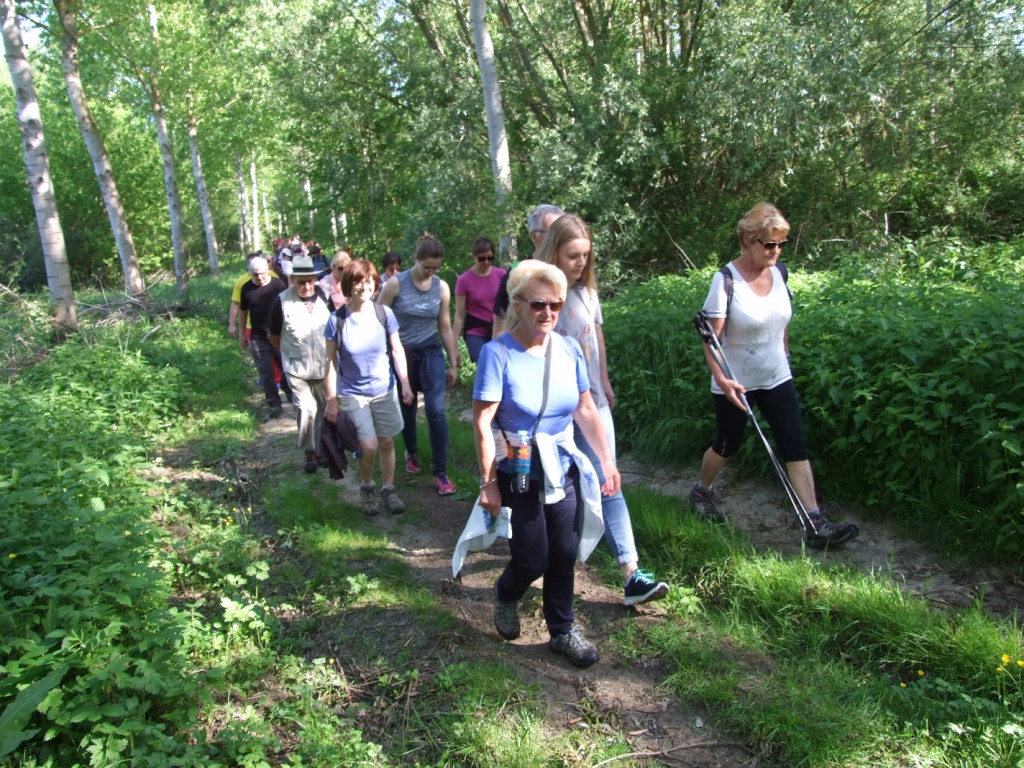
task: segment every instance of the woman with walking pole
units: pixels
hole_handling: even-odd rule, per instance
[[[778,264],[790,227],[779,209],[768,203],[758,203],[737,225],[740,255],[714,276],[703,310],[734,378],[723,369],[711,344],[705,344],[705,358],[712,374],[711,386],[715,410],[717,434],[703,458],[699,479],[689,494],[689,505],[705,519],[721,524],[725,519],[715,497],[714,482],[730,457],[736,453],[743,439],[748,417],[754,418],[746,403],[754,403],[769,424],[785,467],[784,485],[792,487],[805,541],[812,547],[837,546],[854,538],[859,531],[855,525],[834,523],[819,509],[802,423],[799,401],[789,363],[788,325],[793,312],[783,269]]]

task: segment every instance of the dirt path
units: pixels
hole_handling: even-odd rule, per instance
[[[725,767],[762,765],[734,738],[718,729],[708,713],[689,709],[656,687],[666,674],[657,664],[625,663],[617,657],[608,638],[632,621],[644,623],[662,621],[665,615],[658,603],[631,609],[623,608],[621,591],[610,588],[586,565],[577,568],[578,622],[601,651],[601,662],[587,670],[578,670],[547,649],[538,588],[532,588],[523,602],[523,636],[512,644],[501,641],[493,627],[492,587],[507,559],[507,545],[500,541],[489,551],[468,556],[460,583],[451,579],[451,552],[470,511],[471,502],[436,495],[429,472],[416,476],[399,472],[399,491],[411,511],[396,518],[385,513],[374,520],[423,584],[456,619],[459,627],[452,654],[459,657],[501,658],[517,669],[525,682],[539,686],[549,704],[548,726],[552,729],[595,728],[623,735],[638,754],[649,755],[657,764]],[[843,549],[811,556],[838,561],[862,571],[888,573],[902,587],[944,606],[967,605],[983,596],[987,609],[1008,616],[1024,598],[1024,586],[1019,579],[992,569],[971,569],[893,535],[886,527],[874,522],[862,525],[861,537]],[[775,549],[788,557],[801,552],[798,527],[780,488],[753,481],[734,481],[727,472],[720,481],[721,504],[730,521],[747,535],[758,549]],[[262,425],[260,443],[248,459],[268,469],[301,474],[301,455],[294,447],[294,423],[287,418]],[[677,474],[648,469],[625,457],[620,464],[625,484],[640,484],[684,500],[697,468]],[[332,483],[341,499],[358,504],[358,479],[353,465],[345,478]],[[841,518],[860,522],[853,514],[839,510]]]

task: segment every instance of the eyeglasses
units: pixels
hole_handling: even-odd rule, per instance
[[[780,241],[764,241],[756,237],[756,241],[761,245],[764,250],[773,250],[777,248],[781,250],[783,248],[789,243],[788,239]]]
[[[546,235],[547,230],[545,229],[535,229],[530,232],[538,234],[542,236]]]
[[[542,312],[545,308],[550,309],[551,312],[556,313],[564,306],[564,300],[559,300],[547,302],[539,300],[531,300],[523,302],[528,304],[531,310],[536,313]]]
[[[491,255],[492,256],[481,256],[479,255],[475,257],[477,262],[483,263],[484,262],[492,262],[495,260],[495,256]]]

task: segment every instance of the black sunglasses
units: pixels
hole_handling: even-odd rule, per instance
[[[477,262],[492,262],[496,259],[493,255],[489,256],[479,256],[479,255],[475,257]]]
[[[756,237],[756,241],[761,244],[764,250],[772,250],[776,248],[781,249],[785,247],[788,243],[788,239],[780,241],[764,241]]]

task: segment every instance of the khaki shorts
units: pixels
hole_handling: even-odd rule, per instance
[[[341,409],[349,415],[354,425],[359,439],[364,440],[374,437],[390,438],[395,436],[401,432],[404,424],[399,405],[397,387],[393,387],[386,394],[373,398],[349,395],[340,397]]]

